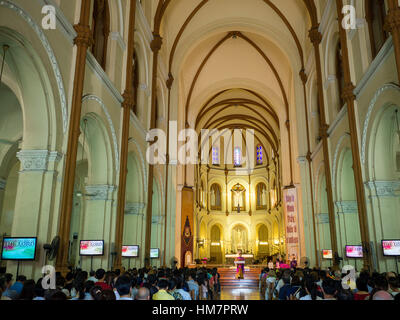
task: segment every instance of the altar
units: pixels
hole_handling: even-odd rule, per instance
[[[228,265],[234,265],[234,263],[235,259],[239,256],[236,254],[226,254],[225,257],[225,264]],[[242,257],[245,258],[245,261],[247,265],[252,265],[254,261],[254,255],[252,254],[242,254]]]

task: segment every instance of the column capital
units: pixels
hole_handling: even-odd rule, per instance
[[[171,72],[168,75],[168,80],[167,78],[166,85],[169,90],[170,90],[174,81],[174,78]]]
[[[153,39],[150,44],[150,47],[153,53],[158,53],[162,46],[162,37],[158,34],[153,34]]]
[[[358,212],[358,208],[357,201],[355,200],[348,200],[346,201],[339,201],[335,203],[336,206],[338,210],[338,214],[357,214]]]
[[[389,8],[388,13],[386,17],[385,24],[385,29],[390,32],[393,32],[393,30],[399,27],[400,27],[400,7],[397,6],[396,8]]]
[[[104,201],[111,200],[112,194],[116,188],[115,186],[111,185],[86,185],[85,188],[87,200],[97,200]]]
[[[319,25],[314,27],[309,30],[309,37],[311,41],[314,45],[319,45],[321,43],[322,39],[322,35],[319,30]]]
[[[31,171],[43,172],[47,171],[49,162],[56,162],[61,161],[62,155],[56,151],[40,150],[22,150],[17,153],[17,157],[21,163],[21,172],[33,172]]]
[[[74,25],[74,28],[77,33],[77,35],[75,39],[74,40],[74,44],[78,46],[84,46],[89,47],[93,44],[93,40],[91,31],[89,26],[87,25],[78,24]]]
[[[135,202],[126,202],[125,207],[125,214],[128,215],[133,215],[144,216],[144,214],[143,210],[145,209],[146,205],[145,203]]]
[[[134,104],[135,104],[133,96],[131,90],[125,90],[125,91],[122,96],[124,100],[123,99],[122,105],[123,109],[128,108],[133,110],[134,108]]]
[[[355,86],[350,82],[351,83],[346,83],[344,88],[343,91],[342,98],[346,101],[353,100],[353,102],[356,98],[356,95],[354,94]]]
[[[308,80],[308,77],[306,73],[304,68],[302,68],[299,73],[299,75],[304,85],[305,84],[306,84]]]
[[[397,197],[399,196],[400,186],[400,181],[367,181],[369,182],[365,182],[366,187],[370,190],[371,194],[371,197]]]

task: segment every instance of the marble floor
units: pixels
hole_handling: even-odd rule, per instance
[[[223,288],[222,287],[221,292],[220,300],[261,300],[261,296],[259,290],[255,288],[254,289],[246,288]]]

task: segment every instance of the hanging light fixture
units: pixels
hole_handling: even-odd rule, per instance
[[[0,86],[2,82],[2,79],[4,68],[5,63],[6,53],[9,48],[9,45],[5,44],[3,46],[3,56],[1,68],[0,75]]]

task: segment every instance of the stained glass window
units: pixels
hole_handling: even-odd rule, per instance
[[[219,160],[219,148],[217,147],[213,147],[212,150],[212,164],[215,165],[219,165],[220,161]]]
[[[234,150],[234,166],[241,166],[241,149],[240,147],[236,147]]]
[[[261,145],[258,145],[256,150],[257,160],[257,165],[262,165],[263,163],[263,149]]]

